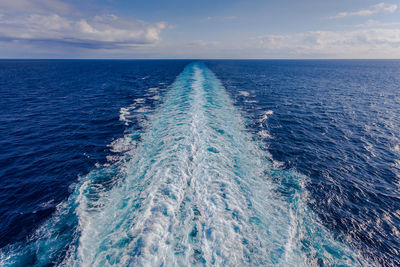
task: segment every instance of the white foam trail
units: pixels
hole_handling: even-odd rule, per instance
[[[305,220],[309,228],[321,227],[310,224],[296,205],[306,206],[298,192],[292,194],[290,201],[276,193],[280,189],[265,175],[271,168],[263,154],[246,131],[240,115],[214,75],[202,65],[190,65],[180,76],[158,112],[150,120],[150,126],[136,152],[126,164],[126,178],[120,185],[96,198],[94,204],[87,192],[89,184],[82,186],[78,210],[81,233],[75,259],[82,266],[103,266],[112,264],[145,266],[206,264],[211,265],[248,266],[271,265],[296,266],[310,264],[310,259],[299,247],[299,235],[309,235],[315,232],[304,233],[299,220]],[[323,229],[312,230],[324,234],[333,248],[343,254],[353,252],[332,239]],[[318,256],[327,260],[331,258],[340,262],[356,263],[357,259],[335,258],[324,250],[325,255]],[[320,253],[318,246],[323,247],[324,240],[318,240],[309,253]],[[271,115],[273,111],[267,111],[263,116]],[[294,184],[301,187],[301,181]]]
[[[108,167],[96,169],[88,175],[72,196],[65,210],[74,210],[78,217],[77,231],[69,242],[67,253],[61,265],[74,266],[185,266],[193,265],[218,266],[307,266],[319,264],[353,266],[367,265],[356,252],[336,240],[317,221],[307,206],[303,185],[306,178],[292,172],[284,172],[274,168],[267,159],[268,155],[247,131],[240,113],[233,105],[229,96],[213,73],[202,64],[190,64],[177,78],[157,111],[148,117],[148,125],[134,149],[126,150],[120,161]],[[50,231],[29,247],[31,251],[45,244],[53,254],[62,247],[57,241],[57,235],[62,224],[70,221],[74,216],[67,212],[64,219],[52,219],[61,226],[52,228],[51,222],[41,229]],[[20,255],[27,256],[15,251],[0,256],[1,262],[23,262]],[[53,261],[43,249],[36,252],[35,256],[40,266]],[[116,150],[121,146],[125,150],[127,144],[117,140],[114,145]]]

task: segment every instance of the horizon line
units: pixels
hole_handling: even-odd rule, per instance
[[[0,61],[13,60],[71,60],[127,60],[125,61],[134,60],[233,60],[252,60],[256,61],[261,60],[294,60],[292,61],[301,60],[310,60],[308,61],[315,60],[400,60],[400,58],[0,58]]]

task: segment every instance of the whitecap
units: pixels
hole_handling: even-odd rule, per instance
[[[268,110],[264,112],[259,120],[260,124],[261,123],[265,121],[268,120],[269,116],[272,115],[273,115],[273,111],[272,110]]]
[[[141,104],[145,102],[146,99],[144,98],[139,98],[135,99],[136,104],[137,103],[141,103]]]
[[[246,97],[250,96],[250,93],[246,91],[239,91],[239,94],[242,96]]]
[[[267,130],[262,130],[258,132],[260,133],[258,134],[262,137],[260,138],[267,139],[271,139],[273,138]]]

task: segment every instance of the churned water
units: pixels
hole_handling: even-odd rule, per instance
[[[1,266],[43,266],[56,265],[79,266],[186,266],[190,265],[245,266],[347,266],[394,265],[399,262],[399,142],[398,138],[400,61],[211,61],[199,62],[177,61],[49,61],[27,62],[0,62],[2,140],[1,169]]]

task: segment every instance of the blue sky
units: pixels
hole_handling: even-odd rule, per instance
[[[0,58],[7,58],[297,58],[400,58],[400,1],[342,0],[333,1],[321,0],[229,0],[205,0],[201,1],[179,0],[134,0],[79,0],[64,1],[58,0],[0,0]]]

